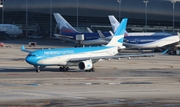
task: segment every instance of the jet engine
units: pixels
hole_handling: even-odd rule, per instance
[[[88,70],[92,69],[93,66],[92,61],[93,60],[88,60],[80,62],[78,66],[79,66],[79,69],[84,70]]]

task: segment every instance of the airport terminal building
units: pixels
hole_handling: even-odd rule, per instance
[[[173,19],[174,21],[174,28],[179,30],[180,26],[180,2],[177,1],[175,2],[164,0],[107,0],[5,0],[1,0],[3,5],[3,9],[1,6],[1,12],[0,16],[2,20],[0,22],[5,23],[12,23],[22,25],[22,28],[27,30],[28,28],[30,31],[31,27],[29,26],[35,26],[37,31],[42,30],[40,31],[50,32],[51,20],[52,18],[52,30],[54,31],[56,24],[54,17],[52,13],[60,13],[72,26],[77,27],[89,27],[95,29],[102,27],[106,28],[110,26],[110,21],[109,23],[108,15],[114,15],[118,20],[125,17],[129,18],[128,25],[130,31],[137,27],[143,28],[147,24],[148,27],[152,27],[158,29],[164,28],[164,30],[170,29],[171,30],[173,26]]]

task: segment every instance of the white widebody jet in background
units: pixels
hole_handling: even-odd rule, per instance
[[[135,48],[140,49],[154,49],[167,47],[170,48],[177,44],[180,40],[180,35],[168,35],[161,33],[164,35],[155,35],[147,36],[149,35],[144,36],[140,35],[138,36],[136,35],[132,36],[128,36],[126,33],[125,35],[124,44],[123,42],[124,46],[125,46],[129,49]],[[114,33],[118,27],[120,23],[118,23],[117,19],[112,15],[110,15],[108,16],[111,23],[111,24],[113,31]]]
[[[131,32],[129,34],[126,30],[125,36],[169,36],[173,35],[173,34],[165,32]],[[114,33],[119,25],[119,22],[117,20],[113,15],[110,15],[108,16],[111,24],[111,26],[113,30]]]

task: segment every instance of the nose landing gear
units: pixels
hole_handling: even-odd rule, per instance
[[[36,73],[40,73],[40,66],[35,66],[36,70]]]

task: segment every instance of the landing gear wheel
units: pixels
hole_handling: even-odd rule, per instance
[[[62,71],[64,69],[61,67],[59,67],[59,71]]]
[[[69,67],[65,67],[65,71],[69,71]]]
[[[35,71],[38,73],[40,73],[40,70],[38,69]]]
[[[38,66],[34,67],[36,68],[36,73],[40,73],[40,67]]]
[[[91,70],[93,73],[95,70],[94,66]]]
[[[94,66],[93,68],[89,69],[90,70],[85,70],[85,72],[94,72],[95,70]]]
[[[69,71],[69,67],[68,67],[62,66],[64,67],[59,67],[59,71]]]

